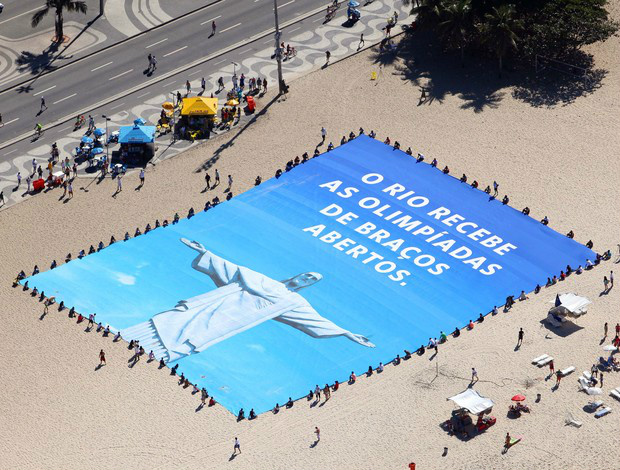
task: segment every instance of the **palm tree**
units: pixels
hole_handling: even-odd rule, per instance
[[[485,22],[480,27],[484,40],[496,54],[499,62],[499,75],[501,78],[503,66],[503,59],[509,50],[517,50],[517,42],[518,38],[517,33],[522,27],[521,21],[515,19],[515,9],[513,5],[504,4],[498,7],[494,7],[491,12],[486,14],[484,18]]]
[[[443,8],[442,4],[443,0],[415,0],[416,5],[413,7],[413,0],[403,0],[404,5],[412,4],[412,8],[411,12],[416,15],[416,20],[421,28],[430,29],[438,23]]]
[[[46,0],[43,8],[35,13],[34,14],[31,19],[31,25],[33,28],[37,27],[44,17],[53,9],[55,10],[55,25],[56,35],[54,40],[58,42],[62,42],[64,34],[63,33],[63,10],[67,10],[69,12],[79,12],[85,14],[87,13],[87,4],[82,0]]]
[[[439,33],[443,40],[451,46],[455,46],[459,48],[461,53],[461,62],[464,67],[464,51],[468,33],[471,29],[471,0],[455,0],[446,5],[441,14],[441,20],[438,24]]]

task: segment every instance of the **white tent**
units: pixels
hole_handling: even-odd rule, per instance
[[[591,302],[590,300],[572,293],[567,293],[563,294],[558,294],[553,302],[556,305],[549,310],[547,320],[554,326],[559,326],[562,322],[568,321],[566,317],[577,318],[586,313],[587,313],[587,307]]]
[[[460,407],[465,409],[471,413],[477,415],[481,413],[485,413],[490,412],[494,404],[492,400],[481,396],[478,392],[471,388],[469,388],[463,392],[447,399],[456,403]]]

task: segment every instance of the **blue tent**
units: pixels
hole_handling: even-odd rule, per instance
[[[131,143],[135,144],[146,143],[154,143],[156,126],[145,126],[135,125],[133,126],[124,126],[120,128],[118,141],[122,144],[126,144]]]

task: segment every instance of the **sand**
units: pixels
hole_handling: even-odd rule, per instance
[[[602,277],[617,266],[611,262],[543,292],[448,342],[436,361],[418,357],[337,391],[325,406],[311,408],[303,401],[277,415],[263,414],[256,421],[239,423],[221,406],[195,411],[200,401],[154,365],[126,366],[131,354],[124,345],[88,332],[54,308],[42,320],[43,304],[9,284],[17,271],[43,266],[115,234],[118,239],[126,232],[205,204],[202,167],[217,167],[222,175],[234,174],[236,192],[250,188],[257,174],[269,177],[290,158],[315,148],[323,124],[336,144],[344,133],[361,126],[412,148],[485,185],[496,179],[514,207],[530,206],[533,218],[549,217],[552,227],[564,234],[572,228],[581,243],[593,239],[596,249],[616,249],[620,216],[620,92],[620,40],[616,37],[591,49],[598,67],[609,70],[599,89],[570,103],[539,107],[515,98],[510,85],[500,90],[496,73],[482,75],[474,63],[462,70],[456,58],[419,56],[418,66],[433,76],[437,99],[418,107],[419,88],[402,73],[403,62],[378,69],[373,52],[366,52],[290,83],[292,92],[286,101],[272,103],[255,122],[148,169],[144,189],[137,192],[138,174],[126,176],[123,193],[112,199],[116,184],[109,179],[99,185],[84,178],[74,185],[76,196],[68,203],[59,202],[59,190],[41,194],[0,213],[0,319],[0,417],[0,469],[75,468],[86,469],[231,468],[294,469],[322,468],[401,469],[415,461],[420,469],[613,468],[620,457],[617,441],[620,406],[607,393],[620,384],[620,373],[607,375],[602,399],[615,410],[599,421],[582,409],[589,397],[577,391],[577,373],[565,378],[556,392],[530,360],[544,353],[554,355],[557,368],[575,365],[578,372],[589,368],[602,352],[600,344],[604,322],[620,322],[620,285],[601,297]],[[454,407],[446,398],[465,389],[473,366],[481,377],[476,389],[495,401],[496,426],[466,443],[448,435],[439,427]],[[540,324],[556,292],[573,291],[594,300],[588,314],[577,322],[582,328],[563,338]],[[524,392],[534,410],[516,421],[505,416],[512,395]],[[506,431],[524,440],[505,454],[501,452]],[[567,412],[584,423],[580,430],[563,424]],[[241,440],[242,454],[229,461],[235,435]],[[107,352],[108,365],[95,372],[100,348]],[[525,329],[525,344],[515,352],[518,328]],[[314,425],[321,427],[322,441],[312,449]],[[379,70],[379,81],[369,81],[371,70]],[[260,109],[265,109],[273,94],[261,100]],[[619,1],[612,8],[615,18],[620,18]],[[543,396],[540,404],[531,403],[537,392]]]

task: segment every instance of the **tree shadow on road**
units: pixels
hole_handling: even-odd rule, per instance
[[[534,107],[564,105],[570,104],[578,98],[592,93],[601,86],[602,79],[607,75],[607,70],[595,69],[592,56],[582,51],[575,51],[567,61],[586,70],[587,79],[582,75],[560,72],[549,68],[537,74],[534,66],[523,64],[517,69],[507,69],[499,77],[496,59],[489,57],[465,55],[465,62],[463,67],[458,52],[445,52],[432,32],[417,32],[413,34],[405,33],[395,51],[382,51],[373,47],[371,59],[381,66],[393,65],[393,73],[421,90],[420,105],[441,104],[449,94],[462,99],[461,109],[470,109],[476,113],[489,109],[497,108],[506,94],[506,88],[512,88],[512,96]],[[422,97],[422,87],[426,96]]]
[[[33,89],[32,85],[36,79],[45,73],[56,69],[55,62],[59,60],[71,60],[74,55],[62,55],[102,16],[98,14],[95,18],[88,22],[76,36],[63,47],[62,43],[52,41],[49,46],[40,53],[34,53],[30,51],[22,51],[19,57],[16,59],[17,71],[22,74],[28,74],[35,76],[35,80],[17,88],[19,93],[29,93]]]

